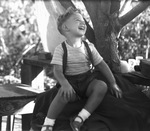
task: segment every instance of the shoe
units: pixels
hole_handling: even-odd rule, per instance
[[[49,125],[42,125],[41,128],[42,126],[41,131],[53,131],[53,126]]]
[[[71,119],[70,121],[70,125],[73,131],[80,131],[80,129],[83,124],[83,120],[80,116],[76,116],[81,119],[81,122],[75,121],[75,119],[76,117]]]

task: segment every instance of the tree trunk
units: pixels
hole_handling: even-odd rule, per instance
[[[89,14],[91,18],[93,24],[95,36],[96,41],[95,45],[97,49],[104,59],[109,66],[112,70],[114,72],[120,72],[120,61],[117,52],[117,44],[115,40],[116,38],[115,30],[113,30],[113,20],[115,20],[112,12],[112,15],[111,12],[113,8],[111,7],[112,3],[111,0],[106,0],[108,1],[95,1],[97,2],[88,1],[84,2],[84,3]],[[121,3],[114,1],[116,3],[115,7],[120,7],[117,5]],[[115,12],[114,10],[113,12]]]
[[[120,1],[108,0],[107,1],[103,0],[99,0],[93,1],[88,0],[83,2],[91,18],[92,23],[94,28],[94,32],[89,26],[86,35],[89,40],[94,43],[97,49],[104,59],[114,73],[116,73],[120,72],[120,60],[118,54],[116,38],[121,28],[133,19],[144,10],[147,8],[150,3],[149,1],[144,2],[140,2],[136,7],[125,15],[119,18],[119,15]],[[74,6],[70,0],[65,1],[59,0],[63,7],[67,8],[70,6]]]

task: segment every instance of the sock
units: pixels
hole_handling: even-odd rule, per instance
[[[80,116],[82,118],[77,117],[76,116],[75,121],[77,121],[82,122],[81,118],[83,119],[84,122],[91,114],[85,109],[83,109],[79,112],[78,116]]]
[[[54,126],[55,122],[55,119],[51,119],[47,117],[46,117],[43,125],[46,125]],[[42,127],[41,131],[45,131],[46,129],[46,127],[44,127],[46,126]],[[52,129],[51,128],[51,130],[52,130]]]
[[[46,117],[43,125],[49,125],[53,126],[55,123],[55,119],[51,119],[47,117]]]

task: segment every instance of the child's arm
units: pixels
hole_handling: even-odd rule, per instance
[[[61,65],[54,65],[54,75],[56,79],[57,79],[61,86],[60,90],[59,94],[60,92],[60,96],[61,95],[66,99],[70,99],[73,93],[75,93],[75,92],[72,87],[68,81],[65,77],[63,73],[63,70]]]
[[[122,91],[121,91],[116,83],[116,81],[113,74],[112,73],[110,69],[107,64],[106,64],[104,60],[102,60],[98,65],[97,64],[95,68],[99,70],[106,78],[108,83],[108,87],[109,86],[112,93],[116,95],[117,99],[119,97],[122,97]]]

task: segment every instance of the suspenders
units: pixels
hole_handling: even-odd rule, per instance
[[[67,63],[67,58],[68,56],[67,49],[64,41],[62,44],[63,51],[64,49],[63,60],[63,74],[64,74],[66,69]]]
[[[63,51],[64,49],[63,60],[63,72],[64,74],[66,69],[67,63],[67,59],[68,55],[67,54],[67,50],[65,42],[63,42],[62,45]],[[85,41],[83,41],[85,46],[87,50],[87,52],[89,56],[90,60],[92,64],[92,69],[94,65],[94,64],[91,51],[89,46],[87,42]]]

